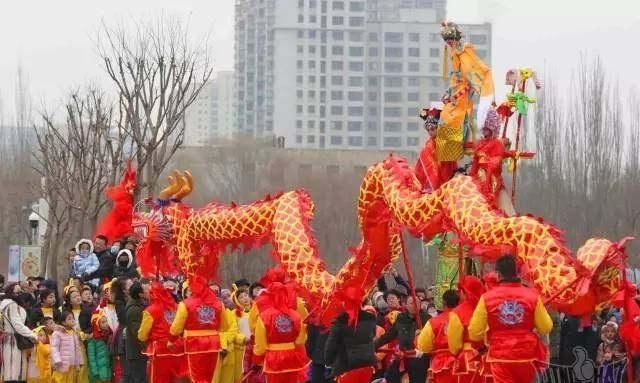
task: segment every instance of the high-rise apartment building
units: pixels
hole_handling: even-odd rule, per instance
[[[439,100],[446,87],[442,79],[442,42],[439,23],[446,15],[446,0],[236,0],[236,128],[237,132],[257,136],[275,135],[285,137],[285,147],[317,148],[415,150],[419,148],[424,137],[417,115],[420,107]],[[489,63],[491,55],[491,24],[462,25],[467,41],[474,43],[479,55]]]
[[[196,101],[188,108],[185,118],[185,146],[204,146],[210,144],[212,139],[221,137],[225,138],[233,136],[234,117],[233,116],[234,110],[233,106],[234,98],[233,83],[234,85],[234,75],[232,71],[220,71],[214,73],[212,78],[203,88]]]

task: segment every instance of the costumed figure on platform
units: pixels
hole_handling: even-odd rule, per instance
[[[110,239],[122,238],[132,233],[132,225],[134,205],[134,193],[137,186],[137,172],[132,166],[131,162],[129,162],[119,185],[109,186],[106,190],[106,197],[113,202],[112,209],[102,220],[98,225],[96,230],[96,234],[105,236]]]
[[[484,382],[486,377],[490,375],[490,371],[484,368],[482,354],[484,347],[483,342],[475,342],[470,340],[468,333],[468,326],[475,308],[480,298],[485,291],[482,283],[478,278],[469,275],[462,278],[462,280],[459,284],[459,290],[462,294],[462,302],[455,308],[451,312],[449,316],[449,323],[447,331],[450,345],[455,345],[463,347],[458,350],[451,350],[457,356],[452,375],[457,378],[459,383]]]
[[[139,340],[146,343],[145,355],[149,358],[147,376],[151,383],[169,383],[174,381],[176,377],[187,377],[184,343],[181,337],[171,335],[170,328],[176,316],[177,305],[170,291],[165,288],[161,283],[155,282],[151,287],[151,304],[144,310],[141,324],[137,335]]]
[[[483,341],[486,333],[488,341],[487,361],[491,366],[491,372],[495,383],[519,382],[526,383],[533,382],[539,369],[548,361],[548,349],[538,336],[548,334],[554,325],[537,291],[523,285],[517,275],[516,262],[513,256],[505,255],[497,260],[496,268],[500,276],[500,283],[482,295],[472,316],[468,329],[469,339],[478,342]]]
[[[270,284],[266,291],[260,295],[266,298],[262,303],[255,329],[254,364],[257,368],[261,367],[267,383],[301,383],[306,381],[306,371],[310,362],[306,354],[305,346],[306,338],[305,326],[299,313],[295,310],[286,286],[279,282],[275,282]]]
[[[441,110],[435,107],[428,108],[423,108],[418,116],[424,120],[424,127],[428,135],[427,140],[419,155],[415,168],[416,176],[421,183],[423,192],[431,192],[439,188],[441,184],[450,179],[453,175],[457,167],[457,161],[438,161],[436,146],[436,139]]]
[[[211,383],[217,366],[219,354],[226,355],[228,348],[220,334],[228,331],[234,324],[228,322],[230,316],[224,315],[224,307],[209,287],[206,280],[198,276],[194,276],[189,279],[189,297],[178,305],[175,318],[170,328],[170,334],[174,336],[183,335],[184,345],[187,362],[188,376],[191,382],[198,383]]]
[[[417,347],[421,352],[432,355],[428,372],[429,376],[429,382],[440,383],[452,383],[457,382],[457,378],[453,374],[456,358],[455,353],[462,348],[462,343],[453,344],[454,338],[448,337],[448,327],[450,320],[450,315],[454,309],[458,306],[460,299],[458,293],[454,290],[448,290],[443,295],[443,301],[444,309],[442,313],[428,321],[418,336]]]
[[[440,120],[436,138],[436,150],[438,162],[457,161],[464,155],[464,143],[469,137],[473,124],[473,114],[474,96],[479,96],[477,116],[476,120],[477,126],[483,126],[487,111],[493,100],[494,88],[491,70],[477,55],[472,44],[462,44],[462,33],[457,24],[450,22],[442,22],[441,35],[445,42],[443,58],[443,78],[448,75],[448,65],[447,55],[451,63],[450,86],[443,98],[444,107],[440,115]]]

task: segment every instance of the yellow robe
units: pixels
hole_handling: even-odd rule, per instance
[[[238,318],[233,310],[225,309],[223,315],[227,317],[227,321],[232,324],[228,330],[220,334],[221,338],[228,345],[227,354],[224,358],[218,356],[218,366],[213,378],[213,383],[240,383],[243,372],[243,360],[245,348],[245,336],[239,331],[238,322]],[[244,314],[248,317],[248,313]]]
[[[465,137],[465,127],[470,127],[473,116],[473,102],[471,89],[480,96],[479,108],[488,108],[493,97],[494,89],[491,70],[477,55],[474,48],[470,43],[454,48],[448,47],[452,68],[450,82],[451,102],[445,104],[441,113],[439,126],[436,137],[436,153],[438,161],[458,161],[464,154],[463,146]]]

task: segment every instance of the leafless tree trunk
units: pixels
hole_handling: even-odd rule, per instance
[[[44,180],[42,191],[49,205],[49,224],[45,240],[45,247],[47,258],[46,266],[55,268],[58,263],[57,256],[64,254],[64,250],[80,237],[92,235],[99,216],[106,203],[103,193],[105,188],[123,171],[123,147],[127,141],[127,135],[113,119],[113,108],[105,99],[103,92],[92,86],[83,91],[71,91],[65,105],[65,125],[59,125],[51,113],[41,113],[41,123],[35,126],[37,149],[34,155],[36,164],[35,168]]]
[[[185,111],[195,100],[212,73],[206,41],[202,44],[191,46],[189,39],[188,28],[179,19],[163,16],[149,22],[137,22],[133,31],[122,27],[112,27],[103,22],[98,38],[98,47],[104,68],[116,87],[118,94],[122,127],[130,136],[134,145],[134,153],[137,163],[140,185],[147,188],[148,195],[154,195],[158,178],[170,159],[181,145],[184,138],[184,125],[182,121]]]

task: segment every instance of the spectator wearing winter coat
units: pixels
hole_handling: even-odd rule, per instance
[[[144,383],[147,381],[146,372],[147,359],[143,352],[144,347],[143,343],[139,341],[137,336],[142,320],[143,312],[148,301],[149,297],[149,285],[138,282],[134,282],[129,289],[129,299],[126,306],[126,326],[125,347],[126,363],[127,369],[123,368],[123,383]]]
[[[39,326],[44,326],[43,322],[45,318],[52,318],[55,322],[60,321],[60,312],[56,305],[56,293],[47,289],[43,289],[39,295],[40,303],[30,310],[27,325],[31,328],[35,328]]]
[[[0,303],[0,311],[2,327],[1,328],[4,335],[2,339],[2,369],[1,380],[6,383],[11,382],[25,382],[27,373],[28,361],[28,354],[29,350],[19,350],[14,335],[16,333],[29,338],[35,342],[38,336],[26,326],[27,312],[21,305],[23,304],[21,299],[22,291],[20,285],[16,283],[12,283],[6,286],[4,299]]]
[[[89,374],[92,381],[97,383],[104,382],[110,382],[112,377],[112,369],[111,356],[109,352],[109,343],[111,342],[113,333],[109,325],[107,316],[102,313],[97,313],[92,318],[92,330],[93,328],[92,338],[87,341],[87,358],[89,366]]]
[[[325,362],[331,366],[331,377],[340,377],[340,381],[353,382],[370,381],[376,362],[374,339],[376,332],[376,315],[368,311],[360,310],[357,314],[357,322],[345,312],[341,314],[334,320],[326,342],[325,351]]]
[[[76,251],[77,253],[73,260],[72,267],[71,276],[78,278],[81,280],[85,280],[96,288],[99,283],[99,279],[95,278],[89,279],[92,274],[99,268],[100,263],[97,257],[94,253],[94,247],[92,241],[85,239],[81,239],[76,245]]]
[[[134,266],[134,257],[132,251],[127,249],[119,250],[116,260],[116,265],[114,269],[114,277],[118,278],[123,277],[132,279],[139,278],[140,275]]]
[[[306,349],[308,357],[311,359],[311,379],[310,383],[324,383],[326,379],[325,378],[326,365],[325,358],[325,346],[329,333],[326,328],[309,323],[307,326],[307,334]]]
[[[54,331],[51,340],[51,360],[53,371],[53,383],[59,383],[76,382],[79,370],[83,363],[81,342],[75,330],[76,322],[73,312],[64,311],[62,315],[61,327]]]
[[[99,235],[95,237],[94,245],[95,243],[95,254],[99,262],[98,268],[94,271],[85,276],[85,281],[98,278],[102,284],[111,280],[114,275],[114,271],[115,257],[120,248],[113,253],[111,248],[108,247],[108,238],[102,235]]]

